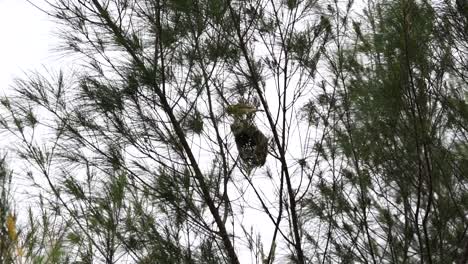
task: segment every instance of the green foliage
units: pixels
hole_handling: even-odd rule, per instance
[[[336,242],[336,255],[349,262],[353,257],[342,248],[348,243],[365,248],[367,256],[360,261],[384,257],[391,262],[429,260],[433,262],[457,261],[457,258],[441,251],[452,251],[457,249],[456,243],[440,223],[457,226],[467,209],[462,203],[462,194],[467,192],[459,187],[467,183],[461,175],[466,174],[466,168],[458,166],[456,160],[462,158],[454,147],[459,137],[467,139],[460,117],[464,115],[464,101],[456,99],[464,88],[449,89],[443,82],[454,82],[457,78],[451,68],[438,62],[446,60],[444,53],[438,54],[433,51],[447,48],[433,35],[437,21],[434,9],[430,4],[413,1],[393,1],[376,4],[376,10],[368,10],[369,20],[373,22],[374,30],[365,30],[367,24],[353,21],[352,26],[356,40],[355,45],[338,53],[343,67],[342,72],[336,71],[337,75],[345,74],[346,78],[342,85],[337,102],[338,115],[342,116],[341,121],[331,139],[337,142],[339,151],[347,164],[340,179],[331,181],[333,187],[323,183],[318,185],[320,201],[308,201],[309,212],[333,226],[335,219],[345,219],[359,226],[360,231],[349,228],[332,228],[337,235],[346,234],[348,242]],[[384,234],[391,250],[378,251],[377,234]],[[329,104],[326,94],[317,98],[319,105]],[[330,161],[329,151],[318,150],[326,161]],[[337,192],[347,196],[349,204],[338,197]],[[456,125],[450,120],[460,113]],[[415,257],[410,251],[417,252]],[[408,234],[403,237],[396,234]]]
[[[105,85],[95,79],[88,78],[83,80],[80,87],[84,93],[89,99],[93,101],[99,106],[102,111],[107,112],[111,112],[115,110],[123,110],[123,102],[122,97],[119,91],[113,87]]]
[[[188,115],[184,121],[184,126],[187,131],[192,132],[198,135],[200,135],[203,131],[204,124],[203,119],[203,118],[200,113],[201,112],[195,111],[195,113],[191,114]]]

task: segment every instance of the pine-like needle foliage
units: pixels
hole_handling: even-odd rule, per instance
[[[3,190],[0,202],[0,263],[22,260],[34,263],[387,263],[465,263],[468,258],[467,228],[468,122],[467,5],[462,1],[371,0],[367,1],[261,0],[59,0],[50,1],[48,11],[60,25],[62,50],[78,62],[74,72],[40,74],[32,73],[16,82],[14,95],[1,98],[0,128],[12,138],[9,145],[22,169],[12,179],[27,185],[28,204],[13,211]],[[10,175],[0,168],[0,183],[5,187]]]

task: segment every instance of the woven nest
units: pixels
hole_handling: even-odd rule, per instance
[[[240,157],[245,164],[249,167],[260,167],[264,165],[266,160],[267,155],[268,143],[268,138],[252,123],[245,120],[241,121],[236,121],[231,125],[231,129],[234,135],[236,144]]]

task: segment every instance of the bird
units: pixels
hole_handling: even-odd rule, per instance
[[[249,114],[254,113],[260,111],[264,111],[256,108],[256,107],[246,103],[238,103],[236,104],[227,106],[226,111],[229,115],[236,116],[240,116]]]

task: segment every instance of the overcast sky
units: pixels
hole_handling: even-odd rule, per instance
[[[14,77],[19,77],[24,76],[24,72],[38,70],[43,66],[48,66],[59,59],[52,51],[56,46],[53,34],[53,29],[54,25],[49,17],[34,7],[25,0],[0,0],[0,82],[1,96],[9,91]]]

